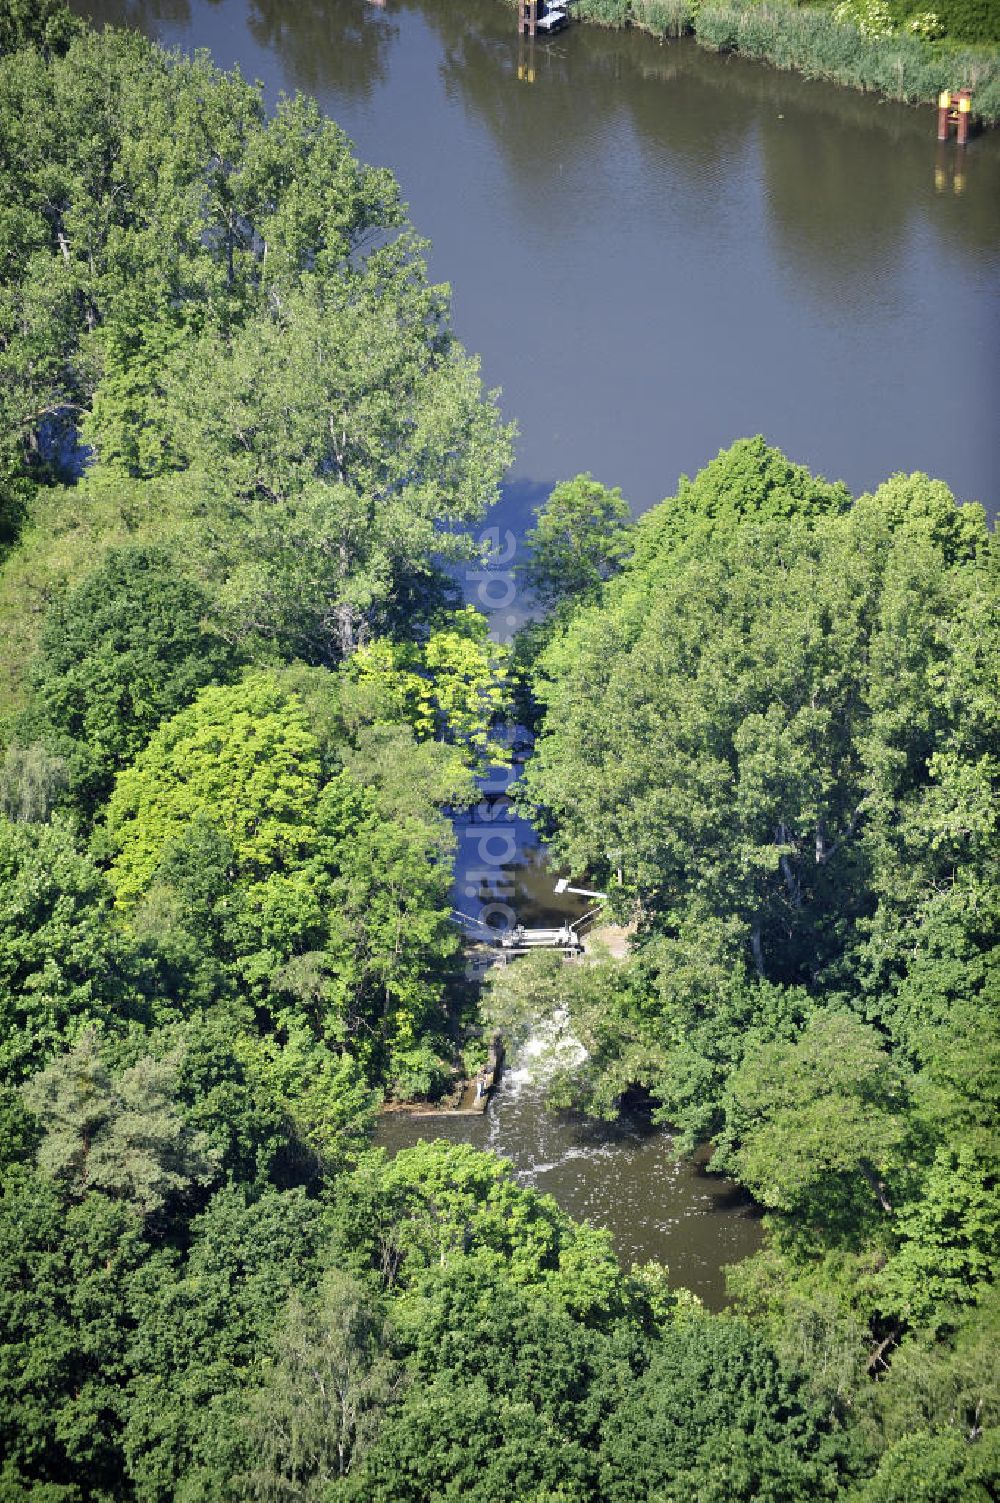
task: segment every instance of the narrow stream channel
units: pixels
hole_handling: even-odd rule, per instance
[[[576,1218],[609,1229],[624,1265],[654,1259],[668,1265],[674,1282],[693,1289],[711,1309],[725,1304],[724,1266],[753,1252],[760,1244],[760,1224],[750,1200],[737,1185],[705,1171],[701,1162],[677,1161],[671,1154],[670,1135],[633,1113],[612,1124],[596,1123],[578,1114],[548,1111],[536,1040],[530,1040],[509,1063],[501,1086],[483,1116],[392,1113],[380,1118],[375,1141],[391,1153],[427,1137],[469,1142],[513,1161],[521,1183],[554,1196],[560,1206]],[[510,775],[500,769],[484,782],[488,797],[476,810],[455,820],[458,845],[454,894],[456,905],[498,927],[512,921],[549,925],[581,916],[588,900],[553,892],[556,878],[532,824],[514,813],[504,792]]]

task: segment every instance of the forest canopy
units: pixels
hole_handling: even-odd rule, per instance
[[[0,73],[0,116],[5,124],[0,189],[9,208],[0,231],[1,534],[9,541],[49,516],[36,490],[86,471],[85,493],[102,495],[115,531],[146,532],[146,513],[157,509],[156,534],[199,563],[221,631],[232,644],[265,643],[313,662],[333,662],[376,631],[419,620],[448,592],[441,561],[468,553],[467,528],[493,499],[511,444],[494,402],[483,398],[476,366],[449,330],[447,289],[432,284],[390,172],[359,165],[344,134],[306,97],[283,98],[268,117],[258,87],[214,67],[205,55],[167,54],[130,32],[73,27],[59,50],[22,47],[5,58]]]
[[[738,441],[634,525],[606,582],[560,604],[526,649],[538,736],[520,796],[545,826],[566,867],[608,892],[611,909],[636,932],[628,958],[569,968],[536,956],[493,978],[492,1015],[509,1021],[563,1010],[586,1052],[557,1076],[552,1098],[609,1119],[638,1088],[685,1148],[711,1144],[713,1164],[743,1183],[767,1211],[767,1248],[731,1271],[734,1296],[788,1349],[832,1348],[869,1333],[869,1366],[883,1406],[900,1402],[909,1360],[926,1362],[926,1382],[952,1383],[956,1349],[991,1321],[1000,1217],[997,826],[999,629],[995,541],[980,505],[959,505],[941,482],[900,474],[856,501],[757,439]],[[972,1412],[964,1402],[922,1416],[927,1455]],[[971,1496],[995,1467],[984,1447],[965,1484],[930,1484],[929,1497]],[[996,1417],[995,1363],[975,1402]],[[964,1433],[978,1447],[983,1427],[977,1418]]]
[[[360,164],[342,131],[307,97],[282,98],[272,113],[240,74],[75,20],[58,1],[0,0],[0,1496],[15,1503],[405,1503],[487,1493],[531,1503],[890,1503],[989,1503],[998,1490],[998,1055],[996,938],[997,618],[995,543],[982,512],[923,475],[898,476],[857,500],[757,439],[740,440],[636,524],[621,493],[584,474],[557,484],[529,536],[538,617],[508,652],[457,594],[453,564],[476,550],[470,530],[495,498],[513,436],[450,329],[447,288],[433,285],[391,173]],[[678,1152],[704,1146],[767,1215],[763,1251],[731,1270],[731,1308],[713,1315],[658,1262],[622,1267],[608,1232],[573,1220],[502,1161],[463,1144],[426,1141],[391,1158],[370,1142],[383,1103],[437,1100],[481,1059],[486,1026],[561,1010],[587,1055],[552,1081],[551,1102],[609,1118],[639,1096]],[[608,893],[608,912],[631,936],[627,955],[521,959],[481,993],[465,976],[452,910],[453,811],[467,804],[515,701],[539,734],[522,797],[563,861]]]

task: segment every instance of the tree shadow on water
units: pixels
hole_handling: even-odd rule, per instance
[[[468,565],[463,583],[466,601],[490,617],[494,632],[503,640],[520,627],[536,610],[523,573],[530,551],[525,541],[525,534],[534,524],[536,511],[547,499],[556,482],[532,480],[526,477],[513,477],[502,483],[499,501],[487,512],[476,535],[488,552],[485,566],[479,563]]]

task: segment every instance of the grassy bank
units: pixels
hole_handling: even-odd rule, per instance
[[[808,77],[822,79],[909,104],[934,103],[943,88],[972,88],[974,113],[988,125],[1000,124],[1000,46],[961,47],[947,41],[929,41],[901,27],[887,34],[866,34],[864,21],[838,20],[833,10],[777,3],[735,3],[725,0],[637,0],[576,0],[573,11],[578,18],[617,28],[632,26],[662,38],[693,34],[701,45],[717,52],[735,52]]]

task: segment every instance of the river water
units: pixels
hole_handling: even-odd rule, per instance
[[[383,7],[351,0],[77,0],[95,19],[127,20],[172,45],[209,48],[217,61],[263,81],[269,100],[283,90],[308,89],[347,130],[363,158],[395,169],[417,228],[433,242],[432,271],[453,284],[455,325],[522,429],[505,512],[515,530],[554,481],[588,469],[644,510],[738,436],[762,432],[797,460],[859,492],[899,469],[926,471],[947,481],[960,497],[1000,505],[1000,132],[938,149],[933,110],[906,108],[674,42],[577,25],[548,42],[519,43],[512,14],[499,0],[387,0]]]
[[[760,1245],[760,1224],[750,1199],[735,1185],[705,1171],[702,1162],[678,1161],[671,1155],[669,1134],[652,1128],[641,1111],[628,1112],[615,1124],[596,1123],[578,1114],[549,1112],[545,1103],[545,1074],[553,1043],[572,1054],[575,1042],[567,1037],[553,1041],[551,1020],[544,1020],[539,1031],[515,1052],[485,1115],[388,1113],[379,1122],[375,1141],[392,1153],[427,1137],[467,1141],[512,1160],[521,1183],[551,1195],[574,1217],[609,1229],[624,1265],[654,1259],[668,1265],[673,1281],[694,1290],[711,1309],[725,1303],[724,1267],[753,1251]],[[579,894],[553,892],[557,877],[532,826],[512,809],[506,791],[519,769],[498,767],[482,780],[483,804],[455,820],[457,843],[454,900],[457,909],[494,927],[556,925],[583,917],[595,904]]]
[[[466,594],[505,636],[524,616],[517,571],[529,517],[555,481],[588,469],[643,511],[737,437],[760,431],[794,458],[860,492],[897,470],[923,469],[995,512],[1000,504],[1000,133],[938,147],[931,109],[911,110],[674,43],[580,26],[534,45],[517,38],[512,13],[497,0],[295,0],[75,0],[91,19],[132,23],[168,45],[208,48],[221,66],[237,64],[275,100],[280,91],[309,90],[349,133],[363,159],[390,166],[399,177],[417,229],[431,238],[431,272],[453,283],[455,328],[521,428],[517,456],[486,537],[495,550],[490,570],[468,572]],[[714,1306],[723,1299],[721,1267],[759,1244],[759,1225],[736,1188],[670,1158],[665,1137],[632,1118],[610,1129],[547,1114],[529,1063],[513,1070],[484,1118],[384,1118],[380,1140],[392,1150],[429,1133],[467,1139],[512,1157],[524,1182],[552,1192],[569,1212],[610,1227],[625,1262],[656,1257]],[[523,922],[579,913],[572,898],[558,900],[535,833],[502,800],[459,824],[456,903],[480,913],[499,898]]]
[[[612,1126],[545,1109],[543,1083],[532,1078],[530,1059],[506,1075],[501,1091],[484,1117],[386,1115],[380,1121],[376,1140],[391,1153],[427,1137],[469,1142],[513,1160],[520,1183],[553,1195],[562,1208],[575,1217],[609,1229],[624,1265],[655,1259],[669,1266],[672,1283],[693,1289],[710,1309],[725,1304],[724,1265],[737,1261],[760,1246],[760,1225],[750,1201],[736,1185],[706,1172],[700,1163],[673,1160],[665,1134],[651,1131],[641,1116],[629,1116]]]

